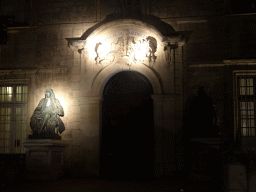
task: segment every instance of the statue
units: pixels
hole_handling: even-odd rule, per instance
[[[64,125],[61,119],[60,120],[60,116],[64,116],[64,113],[63,108],[60,103],[58,99],[55,99],[55,95],[52,89],[47,89],[45,93],[45,98],[41,99],[32,116],[30,120],[30,124],[32,131],[33,129],[33,134],[31,138],[46,138],[44,139],[51,138],[60,139],[59,133],[61,134],[65,129]]]
[[[218,137],[220,136],[219,131],[219,124],[217,116],[217,111],[215,105],[213,105],[213,102],[210,96],[206,95],[205,90],[204,92],[204,87],[200,87],[198,91],[198,96],[195,96],[192,100],[189,106],[189,108],[184,123],[187,128],[189,131],[188,135],[192,137],[198,138],[203,137]]]

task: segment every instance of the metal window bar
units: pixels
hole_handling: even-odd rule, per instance
[[[10,106],[6,106],[6,108],[0,108],[0,116],[1,122],[0,120],[1,128],[1,152],[6,153],[10,152],[9,151],[11,132],[10,128],[11,120],[11,110]]]

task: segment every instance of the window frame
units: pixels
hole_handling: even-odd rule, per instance
[[[29,102],[31,97],[30,94],[31,94],[29,90],[31,90],[30,87],[31,89],[30,79],[2,79],[4,80],[0,80],[0,86],[7,86],[5,87],[11,86],[26,85],[27,87],[27,102],[19,102],[17,105],[23,107],[21,106],[26,105],[26,113],[27,111],[26,118],[26,135],[24,140],[26,140],[27,139],[29,134],[31,130],[28,128],[30,128],[29,123],[30,116],[29,115],[29,110],[31,102]],[[17,140],[16,138],[11,141],[13,146],[12,147],[14,150],[11,151],[11,148],[9,153],[1,152],[1,154],[8,154],[6,155],[15,154],[25,154],[25,150],[24,149],[22,153],[21,150],[17,151],[15,149],[15,145],[17,144],[16,140]],[[15,105],[17,106],[15,102],[10,102],[9,104]],[[22,146],[22,142],[25,142],[20,140],[20,146]],[[7,102],[4,102],[3,105],[8,104]]]
[[[242,136],[241,123],[241,119],[240,102],[242,102],[241,100],[245,99],[246,101],[246,97],[252,99],[254,103],[254,126],[256,130],[256,127],[256,101],[256,70],[241,70],[237,71],[233,71],[233,80],[234,108],[234,140],[236,144],[238,144],[240,150],[245,151],[252,151],[256,150],[256,133],[255,136],[246,136]],[[253,90],[254,94],[252,95],[243,95],[243,99],[242,99],[242,96],[240,96],[240,90],[239,79],[242,78],[251,78],[249,77],[253,78]],[[255,146],[250,145],[253,148],[249,149],[244,149],[243,146],[242,141],[242,137],[252,137],[252,141],[253,139],[253,137],[255,138]]]

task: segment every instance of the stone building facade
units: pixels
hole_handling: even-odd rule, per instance
[[[234,148],[239,151],[253,151],[255,135],[254,118],[254,109],[255,61],[255,11],[253,1],[248,1],[242,6],[226,1],[162,1],[152,1],[148,0],[134,1],[97,0],[91,1],[74,0],[60,1],[53,0],[21,1],[17,2],[13,1],[1,0],[2,21],[7,23],[7,42],[0,45],[0,83],[3,90],[1,94],[6,96],[14,94],[13,98],[20,94],[28,97],[19,103],[18,100],[2,100],[1,105],[5,112],[0,113],[3,119],[8,119],[11,115],[12,123],[2,120],[1,153],[24,153],[21,143],[25,141],[31,132],[29,124],[31,115],[47,88],[51,88],[63,106],[65,114],[62,118],[66,129],[61,135],[63,140],[67,145],[64,154],[64,165],[71,174],[76,176],[101,175],[101,165],[107,160],[102,157],[103,141],[107,134],[103,135],[103,114],[104,89],[110,79],[121,72],[126,72],[130,78],[146,78],[150,83],[152,87],[151,101],[153,105],[151,119],[153,123],[153,134],[154,140],[151,146],[153,152],[151,169],[155,177],[171,176],[182,170],[184,163],[184,140],[183,135],[184,129],[184,114],[191,98],[197,95],[197,90],[203,85],[207,94],[211,97],[216,107],[222,141],[226,150]],[[16,118],[17,114],[7,115],[8,108],[15,109],[18,104],[27,109],[23,111],[23,123]],[[135,123],[138,129],[144,126],[146,122],[139,122],[139,117]],[[132,144],[137,130],[131,129],[135,133],[129,135]],[[18,92],[18,86],[27,87],[27,93],[24,87],[22,94]],[[126,157],[131,156],[135,159],[142,158],[130,152]],[[21,129],[16,126],[19,122],[25,124]],[[18,129],[22,130],[19,139],[16,133]],[[10,86],[16,91],[7,93]],[[138,145],[143,143],[143,135],[140,141]],[[122,160],[124,165],[130,161]],[[10,123],[10,129],[5,128]],[[147,129],[143,128],[146,136]],[[124,138],[127,136],[115,135]],[[146,150],[146,146],[140,150]],[[196,128],[190,127],[191,131]]]

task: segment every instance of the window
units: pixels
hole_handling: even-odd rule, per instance
[[[7,85],[9,86],[0,86],[0,153],[25,153],[25,148],[20,144],[26,139],[27,135],[27,109],[28,85],[11,85],[13,86]]]
[[[238,131],[240,139],[241,142],[242,150],[256,150],[256,144],[255,123],[255,105],[256,97],[255,93],[256,77],[254,76],[238,76],[237,79],[237,87],[238,85],[237,94],[237,115],[238,119],[237,123]]]

